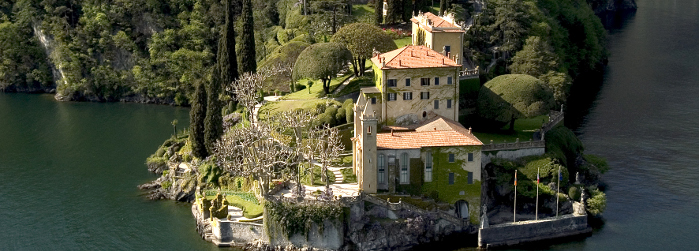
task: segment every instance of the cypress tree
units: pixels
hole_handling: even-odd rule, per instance
[[[217,65],[220,76],[218,80],[225,85],[229,85],[238,78],[238,66],[235,48],[236,47],[234,25],[235,20],[234,16],[233,6],[229,0],[225,0],[225,22],[219,42],[217,56]]]
[[[383,22],[383,1],[381,0],[376,0],[376,2],[374,7],[375,13],[374,19],[375,17],[375,23],[377,26],[382,24]]]
[[[189,137],[192,148],[192,152],[194,156],[203,159],[209,155],[205,146],[204,123],[206,111],[206,90],[203,82],[199,82],[196,86],[194,99],[192,100],[192,104],[190,112],[190,126]]]
[[[241,54],[240,61],[241,66],[238,73],[255,72],[257,67],[256,63],[255,46],[254,29],[254,25],[251,0],[243,0],[242,10],[242,14],[243,30],[241,36],[241,40],[242,44],[240,54]]]
[[[401,22],[403,17],[402,4],[401,0],[389,0],[388,2],[386,18],[385,17],[385,22],[389,24],[393,24]]]
[[[204,136],[206,148],[209,153],[213,153],[215,142],[219,139],[223,132],[222,108],[222,104],[219,98],[221,91],[221,84],[219,79],[220,75],[218,67],[214,66],[213,69],[212,79],[208,86],[207,97],[206,117],[204,123],[205,128],[204,132]]]
[[[443,16],[448,4],[448,1],[446,0],[440,0],[440,4],[439,8],[440,6],[439,15],[442,16]]]

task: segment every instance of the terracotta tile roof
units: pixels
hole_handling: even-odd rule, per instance
[[[434,30],[429,26],[422,25],[420,22],[420,20],[415,17],[411,18],[411,21],[421,25],[420,27],[430,32],[465,32],[459,27],[448,21],[430,12],[427,12],[422,15],[429,20],[432,27],[443,28],[457,28],[455,29],[440,29]]]
[[[433,68],[456,67],[462,67],[453,60],[425,46],[408,45],[408,46],[403,47],[396,50],[377,55],[371,59],[374,64],[380,67],[380,69],[397,69],[420,68]],[[382,66],[381,60],[385,60],[385,66]]]
[[[413,131],[402,131],[382,133],[377,133],[377,149],[418,149],[424,147],[457,146],[483,145],[481,141],[460,124],[457,122],[440,116],[436,116],[417,125]]]

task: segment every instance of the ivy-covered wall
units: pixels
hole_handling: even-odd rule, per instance
[[[480,160],[481,146],[463,146],[459,147],[437,147],[423,148],[422,153],[424,159],[428,152],[432,154],[433,162],[432,181],[422,183],[422,194],[434,194],[436,191],[439,201],[443,201],[453,205],[459,200],[463,200],[467,202],[469,207],[470,222],[476,226],[479,222],[479,217],[481,201],[481,189]],[[449,174],[454,172],[454,184],[449,185]],[[468,184],[468,172],[473,173],[473,180],[472,184]],[[449,153],[455,154],[455,161],[450,164],[449,159]],[[473,161],[469,162],[467,158],[469,153],[473,153]]]

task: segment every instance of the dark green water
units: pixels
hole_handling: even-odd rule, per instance
[[[188,124],[188,109],[157,105],[55,102],[50,95],[0,94],[0,250],[191,250],[214,249],[213,245],[202,240],[196,232],[188,205],[167,201],[148,201],[135,186],[156,177],[145,169],[144,161],[172,132],[171,120],[178,119],[180,129]]]

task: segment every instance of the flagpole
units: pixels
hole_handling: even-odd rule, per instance
[[[538,201],[539,193],[538,195],[539,190],[538,186],[539,182],[539,168],[537,168],[537,186],[536,203],[535,216],[535,220],[538,220]]]
[[[517,185],[517,170],[515,170],[514,190],[514,209],[513,218],[513,222],[516,222],[516,203]]]
[[[561,175],[560,167],[559,165],[558,176],[559,176],[558,183],[557,191],[556,195],[557,201],[557,205],[556,217],[558,217],[559,213],[559,197],[558,193],[560,192],[560,182],[562,178]]]

